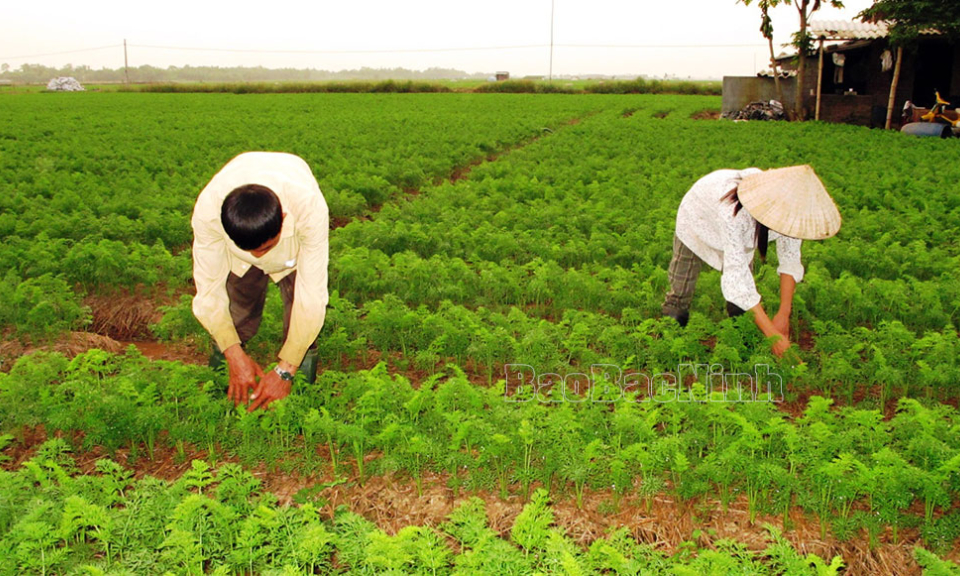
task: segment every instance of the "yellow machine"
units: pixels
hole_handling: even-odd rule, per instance
[[[960,136],[960,113],[956,110],[947,109],[950,103],[946,101],[940,96],[939,92],[935,92],[936,104],[928,111],[916,107],[909,101],[905,104],[903,112],[903,124],[901,128],[901,132],[917,136],[930,136],[942,138],[948,138],[952,136]]]
[[[954,111],[947,112],[946,107],[951,103],[942,99],[939,92],[935,92],[936,102],[934,106],[928,113],[924,114],[920,117],[922,121],[929,122],[935,122],[947,124],[954,127],[960,126],[960,116]]]

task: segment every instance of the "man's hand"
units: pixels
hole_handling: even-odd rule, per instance
[[[259,384],[249,398],[251,401],[248,410],[250,412],[259,408],[264,408],[270,405],[274,401],[284,398],[289,395],[291,388],[291,382],[283,380],[275,371],[272,370],[265,375],[262,375]],[[280,368],[292,374],[296,371],[296,367],[293,367],[285,362],[280,361]]]
[[[257,387],[257,378],[263,378],[263,372],[259,365],[248,356],[238,343],[222,351],[227,361],[229,374],[228,397],[234,401],[235,406],[247,400],[250,389]]]

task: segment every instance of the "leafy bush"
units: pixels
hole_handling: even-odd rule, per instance
[[[12,272],[8,271],[0,285],[0,299],[5,303],[0,309],[0,327],[12,327],[17,335],[23,337],[30,337],[40,340],[48,340],[65,331],[81,329],[91,321],[90,311],[88,307],[82,305],[80,298],[63,279],[47,274],[34,278],[22,280]]]

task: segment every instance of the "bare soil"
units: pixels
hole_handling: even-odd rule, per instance
[[[721,112],[717,110],[702,110],[691,115],[691,119],[698,120],[718,120],[721,116]]]
[[[481,164],[493,162],[515,150],[530,145],[546,135],[551,134],[555,131],[545,127],[540,133],[515,144],[509,145],[486,156],[473,159],[468,164],[454,168],[448,176],[435,179],[432,185],[437,186],[444,182],[455,183],[468,177],[473,168]],[[357,220],[371,220],[371,215],[381,211],[383,204],[369,207],[367,213],[354,218],[331,218],[331,229],[339,228]],[[397,197],[389,199],[388,202],[408,201],[420,195],[423,190],[410,188],[405,190]],[[562,126],[578,125],[583,119],[575,117],[566,121]]]
[[[894,544],[889,530],[880,535],[878,547],[870,549],[866,533],[856,535],[850,541],[842,542],[829,534],[821,540],[819,521],[797,508],[791,509],[788,528],[783,527],[783,517],[761,515],[751,524],[746,498],[742,496],[732,502],[725,512],[718,500],[708,499],[680,502],[670,495],[660,494],[647,503],[635,496],[624,497],[616,507],[611,491],[586,489],[581,509],[571,494],[555,495],[552,504],[556,525],[583,548],[615,528],[627,527],[635,539],[670,554],[686,541],[695,541],[699,547],[712,548],[720,539],[732,539],[757,552],[770,545],[767,524],[778,528],[801,554],[816,554],[828,560],[837,554],[845,558],[847,575],[921,575],[921,570],[912,557],[912,547],[923,544],[916,529],[901,530],[900,543]],[[391,535],[408,525],[440,526],[455,508],[472,496],[485,500],[490,526],[505,538],[510,538],[510,529],[524,505],[517,486],[511,486],[512,495],[505,500],[487,490],[455,492],[447,486],[448,475],[429,472],[424,474],[422,494],[418,494],[414,482],[406,475],[388,474],[369,478],[361,485],[349,459],[344,459],[341,472],[348,471],[347,477],[334,478],[327,464],[318,475],[285,474],[261,464],[250,471],[262,481],[262,490],[275,494],[282,505],[290,505],[295,495],[305,488],[327,485],[316,494],[321,513],[331,519],[337,508],[343,506],[363,516]],[[142,457],[128,464],[137,479],[149,475],[173,482],[189,469],[191,459],[209,459],[207,452],[187,446],[182,456],[172,447],[159,446],[152,461]],[[7,469],[17,469],[47,437],[41,427],[24,431],[26,444],[15,444],[5,452],[12,459],[2,466]],[[74,455],[77,468],[84,474],[95,473],[95,460],[107,456],[100,447]],[[112,457],[121,463],[129,460],[129,449],[123,448]],[[945,556],[952,561],[960,561],[960,551],[954,550]],[[326,446],[318,446],[318,458],[327,459]],[[217,464],[237,461],[233,458],[218,455]]]
[[[108,295],[88,295],[82,302],[91,309],[92,322],[88,331],[117,340],[132,340],[152,337],[148,325],[158,322],[162,315],[158,307],[170,304],[169,298],[147,297],[126,291]]]
[[[152,360],[158,360],[177,361],[190,364],[205,365],[208,361],[209,351],[205,352],[191,343],[177,342],[166,343],[152,340],[133,340],[120,343],[125,347],[131,345],[135,346],[144,356]]]
[[[40,351],[53,352],[58,352],[71,357],[95,348],[115,353],[122,352],[123,345],[110,337],[88,332],[69,332],[62,335],[52,342],[44,342],[40,343],[26,342],[18,339],[8,332],[0,342],[0,365],[4,371],[8,370],[15,360],[25,355]]]

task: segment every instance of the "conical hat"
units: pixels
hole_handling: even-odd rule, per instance
[[[773,231],[790,237],[813,240],[829,238],[837,233],[841,225],[841,217],[835,204],[810,165],[803,165],[769,170],[744,177],[738,186],[738,198],[750,215]]]

